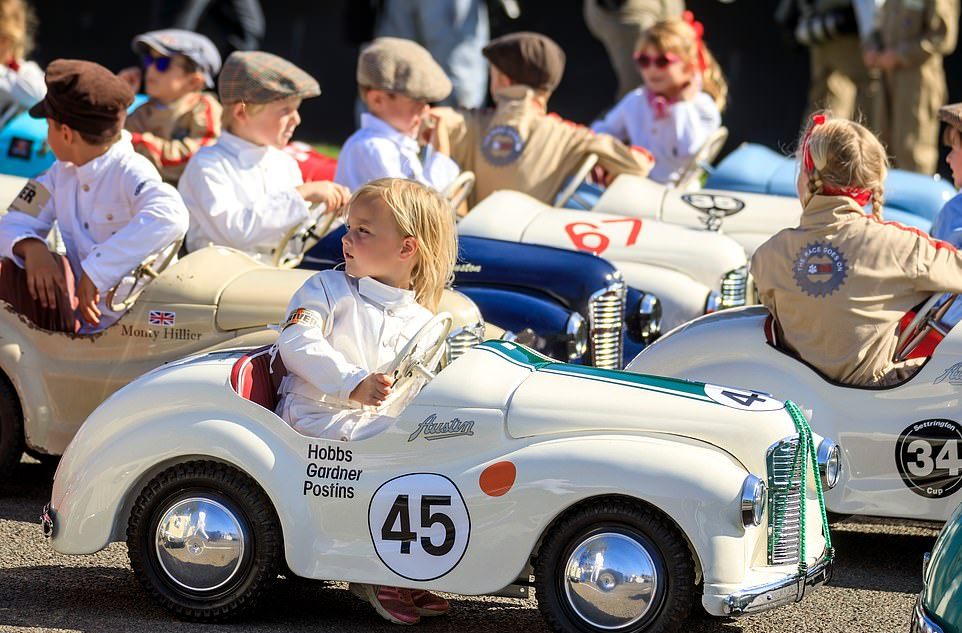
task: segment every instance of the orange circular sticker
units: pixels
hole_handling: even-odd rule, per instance
[[[511,462],[503,461],[492,464],[483,470],[479,479],[479,484],[482,491],[489,496],[496,497],[504,495],[510,490],[514,483],[516,478],[516,466]]]

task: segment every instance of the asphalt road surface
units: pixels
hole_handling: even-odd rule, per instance
[[[151,602],[132,575],[124,544],[116,543],[96,555],[75,557],[56,554],[44,542],[37,519],[49,496],[51,472],[39,464],[24,462],[12,482],[0,482],[0,632],[188,632],[311,632],[398,631],[399,627],[386,623],[339,584],[280,579],[255,611],[242,621],[227,625],[199,625],[178,621]],[[838,556],[834,580],[800,603],[744,619],[693,619],[685,629],[686,633],[785,632],[907,632],[911,608],[921,585],[921,556],[933,546],[936,529],[890,521],[848,521],[832,530]],[[453,596],[450,616],[423,620],[419,630],[431,633],[505,631],[535,633],[547,632],[534,600]]]

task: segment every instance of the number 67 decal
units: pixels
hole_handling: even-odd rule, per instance
[[[565,225],[565,231],[574,247],[578,250],[589,252],[596,255],[602,255],[610,246],[612,237],[605,233],[599,231],[604,225],[627,224],[628,232],[624,246],[631,246],[636,243],[642,227],[642,220],[637,218],[619,218],[615,219],[602,220],[598,223],[588,222],[573,222]],[[584,226],[594,230],[581,230]]]
[[[448,478],[438,474],[416,473],[401,476],[383,483],[373,495],[369,509],[368,523],[373,545],[380,560],[395,574],[410,580],[431,580],[445,575],[457,566],[466,551],[470,533],[470,519],[464,500],[455,484]]]

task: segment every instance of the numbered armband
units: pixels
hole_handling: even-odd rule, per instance
[[[38,217],[43,208],[50,199],[50,192],[42,184],[35,180],[29,180],[24,186],[10,205],[10,209],[23,213],[35,218]]]
[[[305,308],[298,308],[290,312],[282,328],[282,331],[287,329],[289,326],[297,324],[304,325],[310,327],[323,327],[323,317],[316,311]]]

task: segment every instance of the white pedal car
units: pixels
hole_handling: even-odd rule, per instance
[[[350,443],[302,437],[273,413],[275,387],[284,369],[271,364],[268,348],[245,354],[218,352],[191,357],[152,371],[110,397],[85,423],[62,459],[42,522],[55,550],[68,554],[93,554],[113,541],[126,540],[134,573],[155,600],[182,618],[220,620],[248,609],[284,564],[296,576],[430,589],[465,594],[487,594],[534,577],[539,605],[551,627],[560,631],[676,631],[697,600],[714,616],[749,614],[793,602],[831,576],[833,554],[820,506],[820,481],[833,475],[831,461],[815,464],[815,451],[832,456],[831,441],[812,436],[803,417],[778,402],[738,390],[555,362],[511,342],[488,342],[469,350],[431,379],[430,361],[443,333],[432,337],[417,336],[399,358],[399,388],[419,375],[427,382],[382,434]]]
[[[824,497],[829,511],[843,515],[867,515],[946,521],[962,497],[962,418],[958,411],[962,388],[962,328],[952,327],[960,320],[954,295],[937,295],[921,308],[911,323],[907,314],[901,334],[900,358],[928,358],[923,367],[903,384],[886,388],[858,388],[835,384],[791,353],[778,349],[770,316],[764,307],[753,307],[705,316],[677,329],[642,351],[628,366],[627,370],[704,381],[726,381],[784,397],[789,395],[804,410],[816,432],[839,441],[843,467],[839,484]]]

